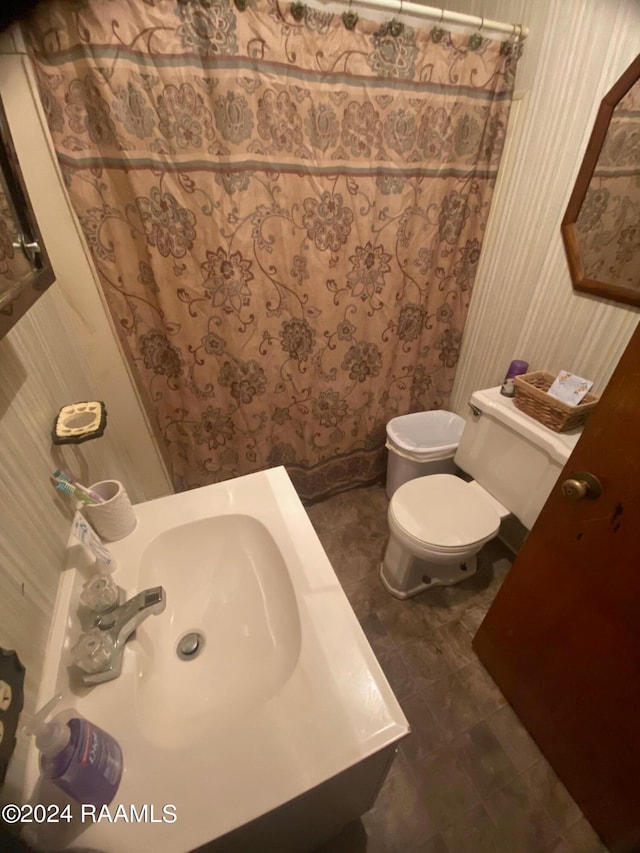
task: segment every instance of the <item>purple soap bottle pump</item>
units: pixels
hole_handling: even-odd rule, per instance
[[[528,361],[520,360],[513,360],[510,365],[500,389],[500,393],[505,396],[511,397],[515,397],[514,377],[525,374],[529,367]]]
[[[40,771],[69,796],[81,803],[89,804],[99,807],[110,804],[116,794],[122,774],[123,767],[122,752],[117,742],[111,735],[78,715],[69,717],[70,712],[64,712],[46,724],[45,719],[63,696],[58,694],[40,710],[24,727],[25,734],[36,736],[36,745],[40,752]]]

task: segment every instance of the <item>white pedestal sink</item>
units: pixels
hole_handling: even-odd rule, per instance
[[[147,587],[162,585],[166,592],[166,611],[145,621],[125,649],[122,674],[116,680],[84,688],[68,652],[80,632],[79,591],[92,565],[83,548],[70,541],[68,566],[61,581],[38,704],[60,691],[63,703],[111,733],[123,748],[125,771],[118,793],[102,819],[94,823],[73,803],[73,824],[37,826],[31,840],[42,846],[90,847],[108,853],[181,853],[199,848],[224,853],[267,851],[299,853],[312,849],[370,807],[408,724],[368,644],[284,468],[277,468],[135,506],[138,522],[135,532],[109,547],[120,564],[113,577],[129,597]],[[31,746],[24,797],[34,803],[53,798],[57,789],[38,779],[37,755]],[[190,634],[199,637],[198,651],[187,661],[177,655],[181,640]]]

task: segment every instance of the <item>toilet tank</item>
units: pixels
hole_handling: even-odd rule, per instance
[[[556,433],[517,409],[513,400],[500,394],[501,390],[497,387],[473,393],[461,440],[455,455],[455,463],[515,515],[528,530],[532,527],[581,433],[580,429],[562,433]],[[478,410],[480,414],[474,414],[471,406]]]

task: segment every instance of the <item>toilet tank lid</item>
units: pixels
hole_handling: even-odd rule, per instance
[[[429,411],[413,413],[396,417],[389,421],[386,428],[388,443],[410,454],[414,459],[430,459],[445,458],[453,455],[459,443],[465,423],[463,419],[454,413],[443,410],[433,410]]]
[[[479,409],[485,414],[510,427],[515,431],[524,436],[532,443],[546,451],[547,455],[563,467],[578,441],[582,432],[582,427],[562,433],[558,433],[553,431],[517,408],[513,399],[506,397],[500,393],[500,385],[496,387],[477,391],[472,394],[470,403]]]

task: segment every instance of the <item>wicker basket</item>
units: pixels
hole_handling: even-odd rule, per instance
[[[583,425],[595,407],[599,398],[588,392],[578,406],[572,406],[551,396],[547,392],[555,378],[552,374],[542,371],[538,371],[514,377],[515,404],[519,409],[554,431],[563,432]]]

